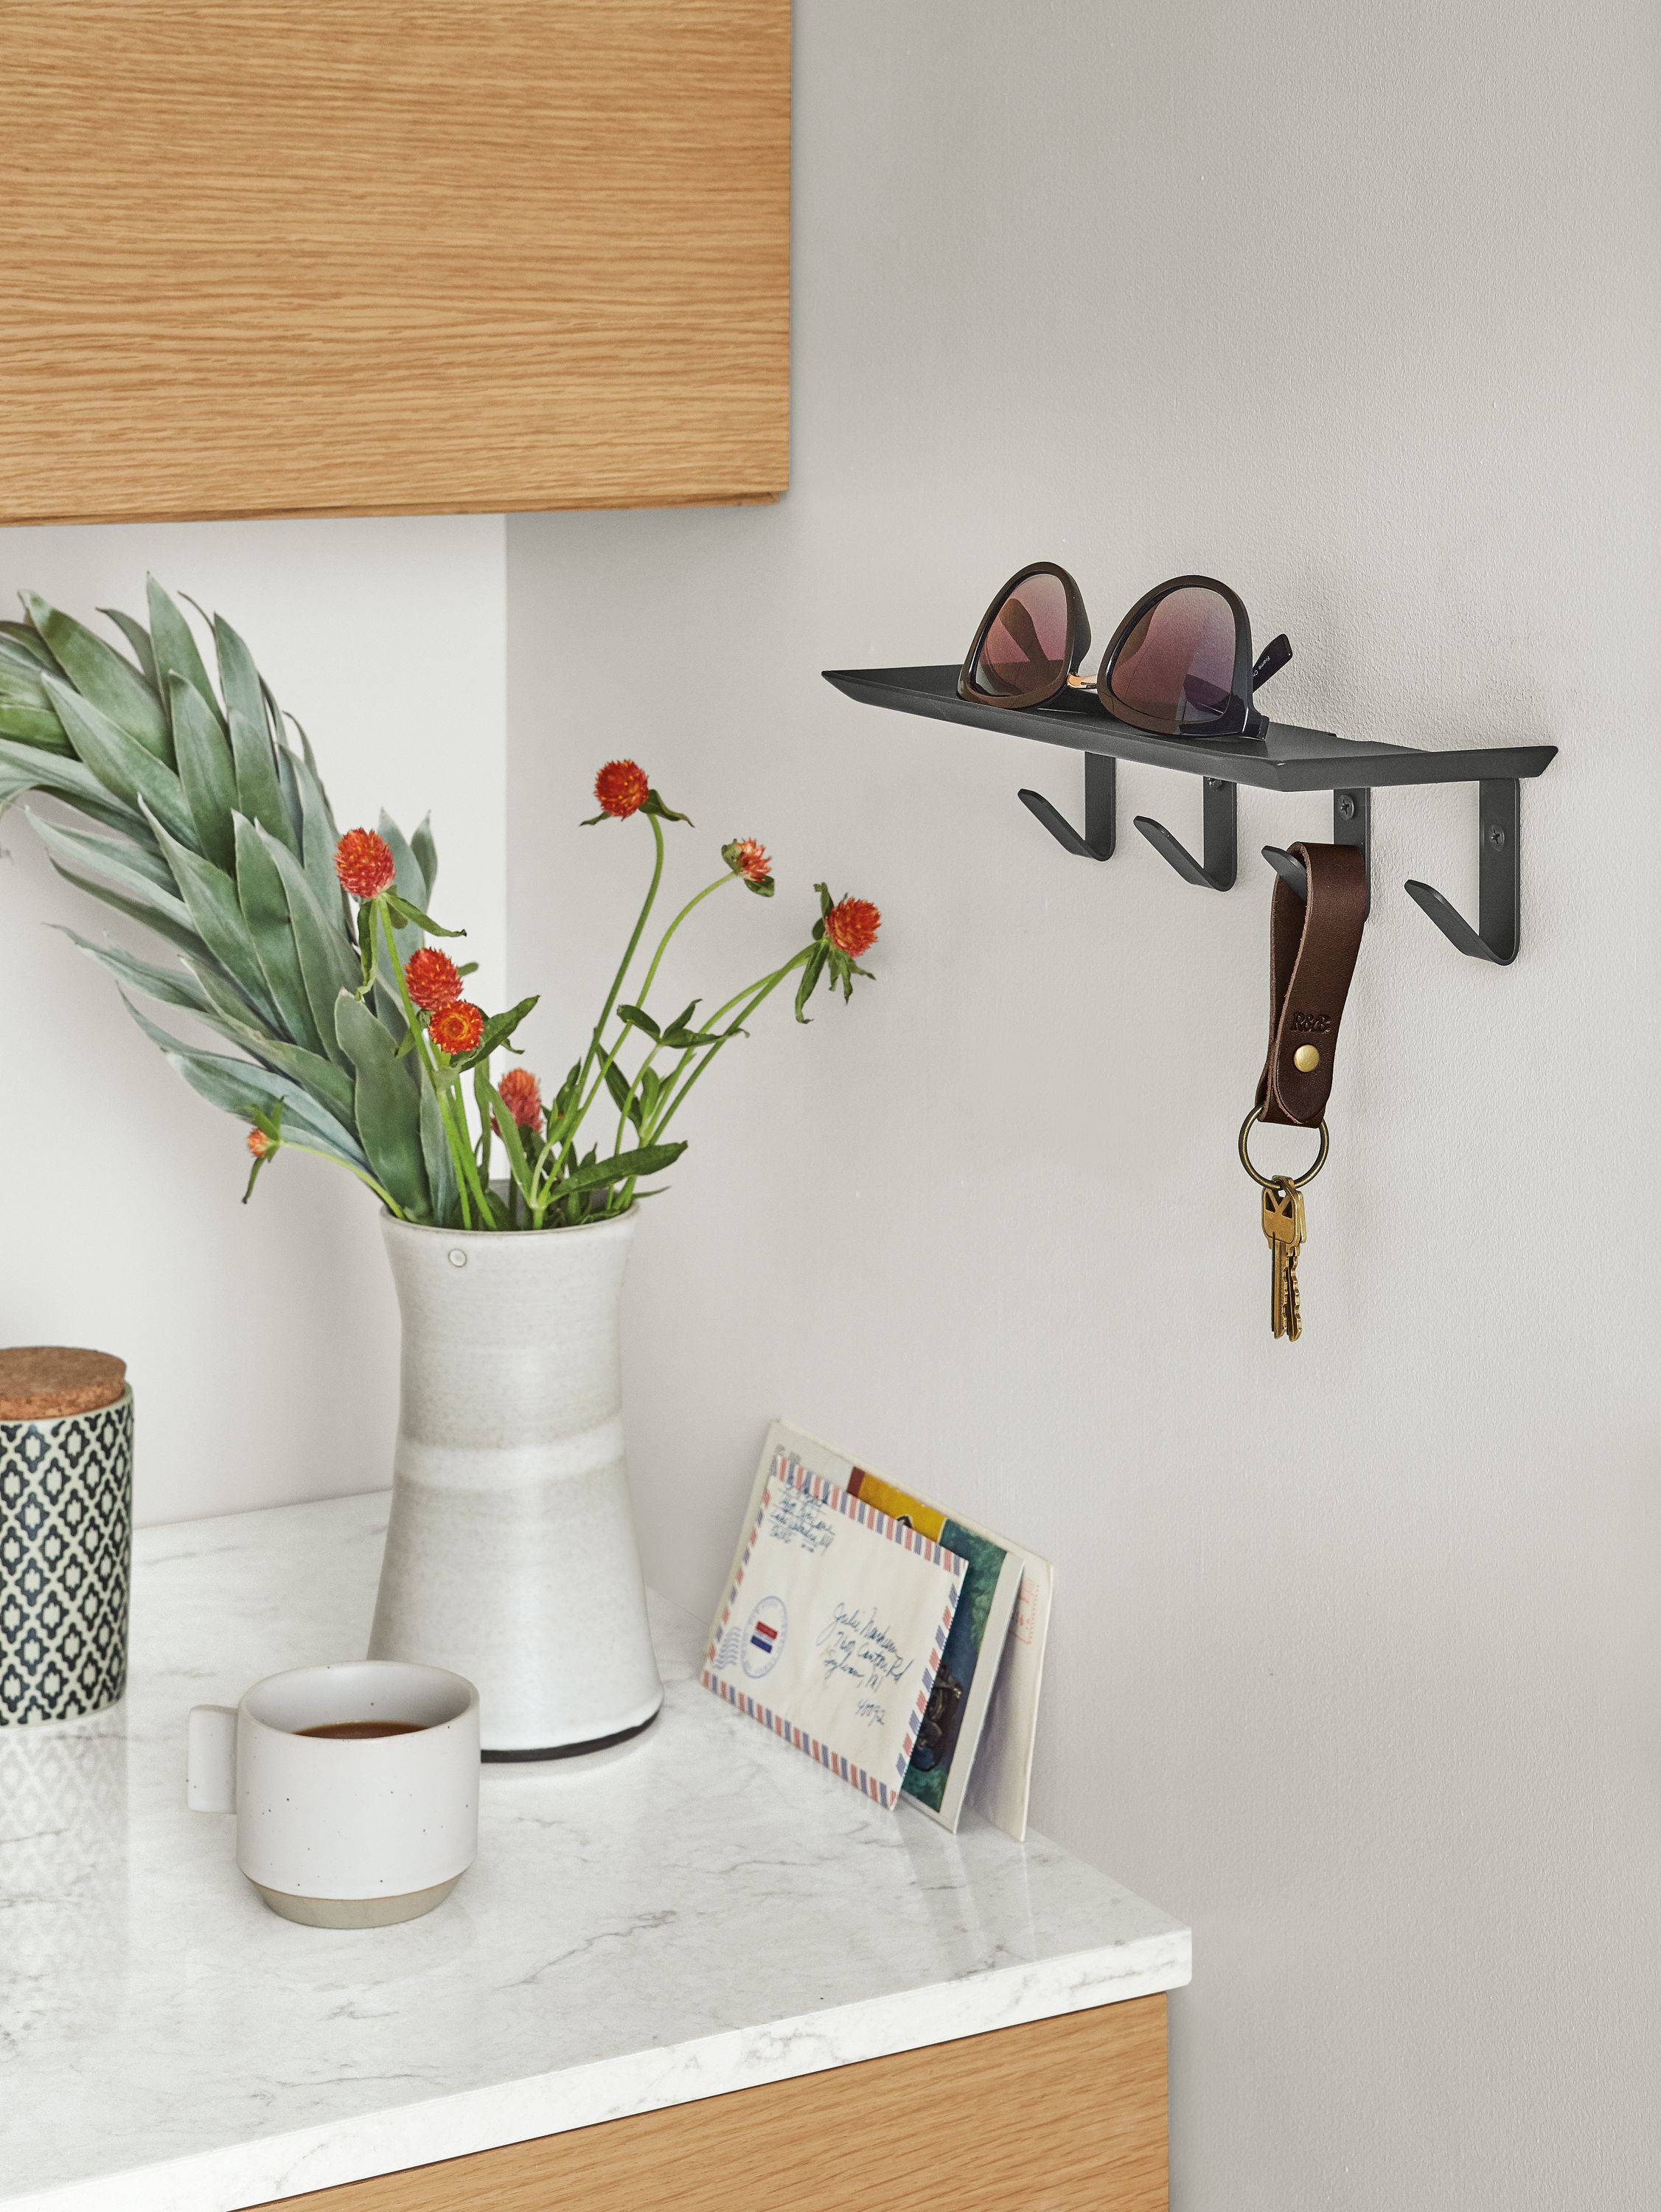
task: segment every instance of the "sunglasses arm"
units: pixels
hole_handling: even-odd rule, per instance
[[[1250,677],[1250,688],[1253,693],[1284,667],[1293,657],[1293,649],[1285,633],[1280,633],[1266,644],[1252,665]]]

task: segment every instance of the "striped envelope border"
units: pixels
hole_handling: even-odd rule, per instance
[[[935,1681],[961,1589],[965,1563],[944,1547],[867,1504],[821,1475],[809,1472],[794,1454],[778,1449],[753,1522],[747,1534],[735,1577],[706,1653],[701,1684],[888,1809],[896,1804]],[[762,1521],[779,1480],[807,1493],[814,1499],[953,1572],[948,1600],[937,1628],[892,1782],[871,1773],[751,1696],[716,1678],[711,1668],[730,1621]]]

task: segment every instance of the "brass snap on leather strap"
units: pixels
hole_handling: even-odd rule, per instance
[[[1246,1119],[1240,1132],[1239,1152],[1241,1162],[1247,1173],[1266,1191],[1282,1187],[1298,1189],[1304,1188],[1319,1174],[1327,1159],[1330,1143],[1327,1126],[1324,1119],[1319,1121],[1319,1146],[1314,1163],[1302,1176],[1266,1177],[1256,1168],[1250,1156],[1248,1143],[1251,1130],[1264,1115],[1264,1106],[1255,1105]]]
[[[1330,1098],[1340,1024],[1362,936],[1367,908],[1366,863],[1359,848],[1300,842],[1290,849],[1305,866],[1307,896],[1300,898],[1282,878],[1276,880],[1270,913],[1270,1030],[1268,1050],[1256,1097],[1259,1111],[1269,1124],[1316,1127]]]

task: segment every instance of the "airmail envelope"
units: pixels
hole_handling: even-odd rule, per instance
[[[701,1683],[885,1807],[896,1804],[961,1590],[965,1563],[944,1547],[805,1468],[793,1453],[777,1451],[752,1519],[742,1537],[728,1593],[712,1627]]]

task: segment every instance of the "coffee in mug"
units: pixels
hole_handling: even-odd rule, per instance
[[[479,1768],[479,1697],[471,1682],[445,1670],[399,1662],[365,1661],[294,1670],[256,1683],[236,1708],[203,1705],[190,1715],[187,1797],[191,1809],[236,1814],[236,1863],[273,1911],[304,1924],[335,1928],[385,1926],[430,1911],[449,1894],[476,1853]]]

